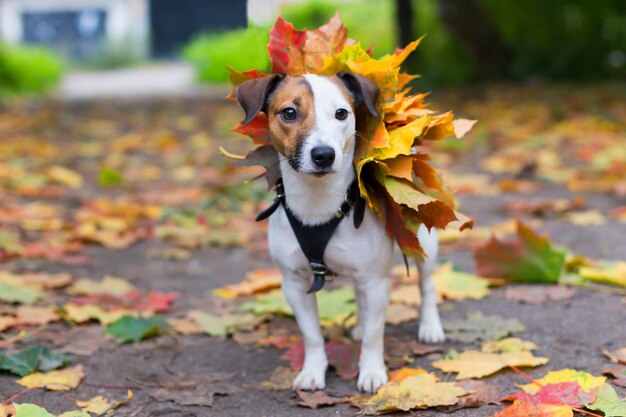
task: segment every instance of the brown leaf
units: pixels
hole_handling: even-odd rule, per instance
[[[502,397],[502,390],[497,386],[484,381],[472,380],[465,380],[463,381],[458,381],[455,385],[462,387],[470,393],[469,395],[461,397],[458,403],[452,406],[442,407],[438,408],[448,413],[465,408],[474,408],[489,404],[499,404],[500,400]]]
[[[604,354],[606,356],[612,361],[616,363],[622,364],[626,364],[626,346],[625,348],[621,348],[614,351],[610,351],[603,349],[602,351]]]
[[[296,391],[299,398],[298,405],[304,407],[315,409],[324,406],[330,406],[343,403],[346,403],[350,401],[348,397],[332,397],[328,395],[323,391],[305,392],[307,391]]]

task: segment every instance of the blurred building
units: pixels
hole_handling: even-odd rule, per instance
[[[126,54],[135,58],[156,57],[171,57],[193,37],[200,33],[247,26],[246,0],[0,0],[0,40],[12,43],[38,44],[48,46],[62,55],[75,61],[89,61],[107,54]]]

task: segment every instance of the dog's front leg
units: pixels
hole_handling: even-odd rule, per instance
[[[293,390],[313,390],[325,388],[325,376],[328,365],[326,354],[324,348],[324,340],[320,328],[316,299],[314,294],[307,294],[307,290],[310,284],[305,278],[289,270],[283,270],[282,288],[286,298],[292,309],[304,338],[305,356],[303,368],[294,381],[292,386]]]
[[[388,301],[387,279],[378,277],[372,277],[356,283],[362,296],[363,309],[359,313],[363,328],[363,334],[359,366],[358,389],[371,393],[375,393],[379,387],[387,383],[388,378],[384,361],[384,334],[385,318]]]
[[[418,333],[418,339],[423,342],[430,343],[440,343],[445,341],[445,335],[438,310],[436,290],[432,275],[436,265],[439,246],[435,228],[429,232],[423,224],[418,228],[418,238],[427,256],[421,261],[416,262],[419,274],[421,297],[420,319]]]

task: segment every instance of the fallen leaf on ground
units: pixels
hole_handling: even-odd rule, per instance
[[[330,406],[343,403],[346,403],[350,401],[350,399],[346,397],[332,397],[327,394],[323,391],[305,392],[307,391],[297,391],[298,399],[299,397],[298,405],[304,407],[315,409],[325,406]]]
[[[94,319],[104,325],[109,325],[114,322],[125,316],[133,314],[132,311],[121,309],[113,311],[107,311],[100,307],[95,305],[79,305],[71,303],[63,305],[63,311],[68,319],[76,323],[83,323]]]
[[[417,320],[418,316],[417,308],[403,304],[390,304],[387,309],[385,318],[385,322],[389,324],[396,325],[403,323],[408,321]]]
[[[37,286],[33,285],[29,285],[24,282],[16,275],[0,271],[0,301],[11,303],[17,303],[30,304],[35,302],[43,296],[42,290]]]
[[[530,351],[534,350],[538,348],[536,344],[530,341],[526,341],[518,338],[506,338],[501,340],[484,342],[481,346],[481,351],[489,353],[506,353],[526,351]]]
[[[626,262],[620,261],[613,265],[607,265],[601,268],[583,267],[579,268],[579,275],[588,280],[620,286],[626,286]]]
[[[501,390],[498,386],[483,381],[473,380],[465,380],[456,382],[456,385],[466,390],[469,394],[460,398],[457,404],[450,406],[441,406],[437,408],[448,413],[465,408],[474,408],[489,404],[499,404],[502,395]]]
[[[61,391],[65,391],[73,389],[77,387],[84,376],[84,373],[82,365],[78,365],[73,367],[58,371],[54,371],[43,373],[37,372],[26,376],[16,381],[19,384],[28,388],[45,388],[49,390]]]
[[[615,390],[610,384],[604,384],[598,388],[596,401],[587,406],[587,408],[604,413],[605,417],[622,417],[626,416],[626,399],[620,397]]]
[[[275,268],[273,269],[260,269],[249,272],[243,281],[239,283],[215,289],[213,292],[214,295],[224,298],[235,298],[244,295],[251,295],[269,291],[273,289],[280,288],[281,284],[282,276],[279,270]]]
[[[61,367],[69,363],[69,359],[64,355],[58,354],[53,354],[46,346],[36,345],[24,349],[12,355],[4,356],[2,351],[0,351],[0,369],[13,373],[20,376],[25,376],[36,371],[51,371]]]
[[[569,222],[578,226],[600,225],[604,225],[606,222],[606,217],[601,213],[597,210],[593,209],[584,211],[568,213],[565,218]]]
[[[598,388],[604,384],[606,380],[606,377],[597,377],[583,371],[577,371],[573,369],[564,369],[562,370],[549,372],[548,374],[532,383],[524,385],[518,385],[518,387],[528,394],[534,395],[544,386],[550,384],[554,384],[562,382],[568,382],[572,381],[577,383],[586,393],[595,388]]]
[[[403,368],[389,372],[389,382],[400,382],[409,377],[417,375],[422,375],[428,373],[424,369],[406,368]]]
[[[514,300],[524,302],[530,304],[540,304],[551,301],[563,301],[571,299],[576,294],[576,290],[569,287],[553,285],[548,286],[526,285],[518,285],[505,288],[505,293],[504,295],[506,299]]]
[[[229,315],[218,316],[197,310],[189,311],[189,317],[193,319],[202,330],[211,336],[221,337],[231,334],[235,329],[247,326],[251,326],[263,319],[251,314]]]
[[[469,312],[466,320],[444,320],[443,324],[448,339],[468,343],[477,340],[484,341],[494,339],[499,339],[525,330],[524,326],[516,319],[504,319],[499,316],[484,316],[479,312]]]
[[[203,330],[194,319],[189,317],[178,318],[172,317],[167,319],[167,323],[178,333],[188,335],[195,334],[199,334],[203,332]]]
[[[626,348],[622,348],[612,351],[604,350],[603,348],[602,352],[612,361],[616,363],[622,364],[626,364]]]
[[[513,241],[503,241],[493,237],[485,244],[476,247],[474,253],[478,275],[485,277],[502,278],[518,282],[549,283],[557,283],[561,274],[565,259],[565,253],[553,248],[549,239],[538,235],[519,220],[517,226],[517,235]]]
[[[92,295],[103,294],[116,295],[120,296],[134,289],[134,287],[131,283],[124,279],[108,275],[106,275],[100,281],[96,281],[82,278],[76,281],[73,285],[68,288],[67,292],[74,295]]]
[[[292,386],[293,381],[297,375],[299,371],[287,367],[279,366],[272,373],[268,379],[263,381],[258,384],[262,389],[271,390],[290,390]]]
[[[56,417],[50,413],[45,409],[36,405],[32,404],[13,404],[15,411],[14,417]]]
[[[433,367],[444,372],[454,372],[459,374],[455,378],[459,380],[473,378],[479,378],[490,375],[510,366],[523,367],[533,367],[542,365],[548,362],[548,358],[542,357],[536,357],[530,352],[526,351],[502,353],[492,353],[476,351],[463,351],[457,358],[451,359],[442,359],[432,363]]]
[[[525,402],[531,402],[545,404],[563,405],[564,404],[574,407],[583,407],[587,404],[593,402],[596,398],[596,388],[587,392],[581,388],[579,384],[575,381],[567,381],[558,383],[543,385],[536,394],[532,395],[522,391],[506,398],[506,400],[519,400]]]
[[[232,378],[233,374],[216,374],[208,373],[200,375],[195,375],[187,373],[177,373],[175,378],[168,376],[168,380],[150,380],[151,385],[156,385],[160,387],[149,392],[149,395],[157,401],[171,401],[177,404],[185,406],[213,406],[214,395],[227,395],[242,392],[241,388],[224,381],[228,379]]]
[[[450,405],[456,404],[460,398],[468,393],[466,390],[450,382],[439,382],[437,377],[433,373],[419,375],[409,377],[400,382],[391,382],[381,387],[376,394],[368,398],[355,401],[352,404],[358,407],[365,414],[382,414],[395,411],[406,411],[417,408],[421,409],[430,407]]]
[[[84,401],[77,401],[76,404],[81,407],[83,411],[95,414],[99,416],[104,414],[110,411],[118,408],[132,399],[133,395],[132,391],[130,389],[127,391],[127,395],[125,399],[120,401],[112,401],[103,396],[95,396],[88,400]]]
[[[616,379],[612,380],[611,383],[621,387],[626,388],[626,367],[613,367],[615,368],[606,369],[601,372],[605,375],[609,375]]]
[[[453,264],[449,262],[434,270],[433,277],[438,294],[449,300],[458,301],[468,299],[480,299],[485,297],[489,292],[489,281],[472,274],[457,271],[453,270]]]
[[[145,317],[138,317],[124,316],[107,327],[105,331],[106,333],[115,337],[120,344],[131,342],[137,342],[157,336],[164,330],[169,327],[164,318],[159,316]]]
[[[358,366],[360,351],[360,343],[352,341],[331,341],[325,342],[325,349],[327,356],[329,366],[334,367],[337,373],[341,378],[348,379],[352,379],[358,375]],[[301,341],[291,346],[280,358],[289,362],[292,369],[299,370],[302,368],[304,361],[304,343]]]
[[[567,405],[541,404],[520,401],[516,400],[512,405],[493,415],[493,417],[569,417],[573,417],[573,410]]]

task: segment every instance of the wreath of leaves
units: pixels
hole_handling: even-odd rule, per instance
[[[295,75],[308,73],[326,75],[347,71],[365,76],[380,88],[376,106],[380,116],[376,119],[364,113],[357,116],[357,148],[354,162],[362,196],[385,223],[388,234],[394,238],[406,256],[419,256],[424,254],[416,235],[419,224],[438,228],[455,227],[461,230],[472,227],[473,221],[455,210],[454,195],[443,183],[440,173],[430,163],[430,158],[421,145],[426,141],[438,141],[450,136],[461,138],[473,125],[475,121],[460,119],[455,120],[452,112],[437,114],[425,107],[424,99],[427,94],[412,94],[407,84],[418,76],[400,72],[400,66],[419,44],[422,38],[377,60],[371,56],[371,47],[368,51],[348,36],[348,32],[338,14],[316,30],[296,30],[292,24],[279,17],[270,32],[268,51],[272,65],[271,72]],[[276,152],[270,142],[267,114],[261,113],[249,124],[235,126],[234,131],[249,136],[258,147],[246,156],[239,158],[238,165],[263,165],[267,170],[266,177],[271,188],[279,176]],[[269,75],[255,69],[241,72],[228,66],[230,80],[234,87],[248,80]]]

